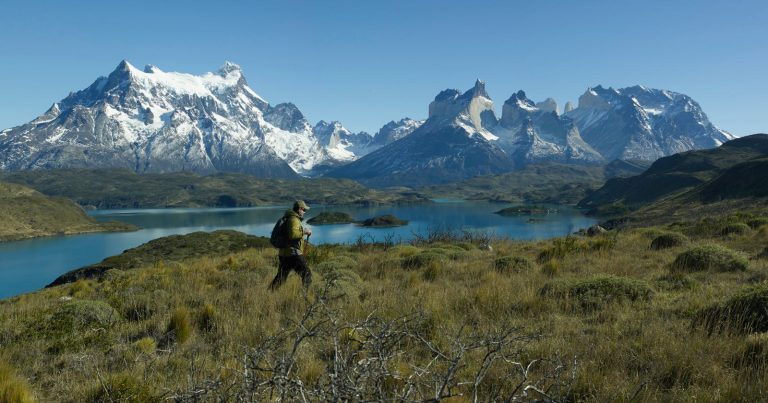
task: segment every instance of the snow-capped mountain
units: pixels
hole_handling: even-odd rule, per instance
[[[371,135],[366,132],[353,133],[347,129],[339,121],[327,122],[320,120],[313,129],[315,135],[320,143],[325,149],[332,159],[339,162],[349,162],[354,160],[365,153],[366,148],[373,138]]]
[[[559,109],[555,101],[551,98],[536,104],[526,97],[525,93],[521,90],[511,96],[504,104],[502,110],[502,118],[494,132],[499,138],[499,145],[520,165],[543,161],[554,161],[558,162],[591,164],[603,162],[603,157],[582,139],[577,128],[571,119],[558,114]]]
[[[483,83],[478,80],[473,88],[463,93],[451,89],[440,92],[429,106],[429,118],[424,122],[407,118],[385,124],[374,138],[365,132],[353,133],[338,122],[321,121],[312,126],[297,107],[289,102],[272,106],[249,87],[238,65],[226,63],[216,72],[199,76],[163,71],[152,65],[140,70],[123,60],[111,74],[54,104],[47,112],[27,124],[0,131],[0,170],[76,167],[121,167],[140,172],[190,171],[208,173],[223,171],[244,172],[264,177],[312,176],[322,174],[359,179],[378,184],[409,184],[443,182],[484,174],[505,172],[532,162],[547,161],[594,164],[617,159],[654,160],[663,156],[688,150],[716,147],[734,136],[712,125],[697,103],[684,94],[638,86],[620,89],[590,88],[579,98],[578,107],[566,103],[562,116],[556,102],[550,98],[536,104],[520,90],[503,104],[501,119],[497,118]]]
[[[153,65],[139,70],[124,60],[109,76],[100,78],[87,88],[72,94],[52,106],[46,113],[27,124],[0,132],[0,169],[11,170],[68,167],[124,167],[140,172],[162,172],[186,170],[204,173],[223,171],[245,172],[266,177],[295,177],[297,173],[308,173],[315,165],[337,161],[346,161],[356,158],[352,151],[342,155],[338,153],[338,144],[328,147],[320,141],[307,121],[295,105],[288,103],[271,106],[248,86],[239,66],[228,62],[218,71],[200,76],[162,71]],[[350,141],[342,144],[348,149],[353,148]]]
[[[514,168],[514,163],[505,152],[494,144],[497,137],[489,131],[498,124],[493,109],[493,104],[485,90],[483,82],[477,81],[474,87],[463,94],[456,90],[446,90],[440,93],[429,106],[429,118],[410,134],[370,153],[353,162],[330,171],[326,176],[355,178],[371,185],[413,185],[448,182],[479,175],[506,172]]]
[[[376,134],[369,146],[370,148],[375,149],[385,146],[410,134],[422,125],[426,121],[422,120],[416,120],[406,117],[397,122],[391,121],[383,126]]]
[[[566,117],[572,118],[580,132],[582,138],[601,154],[606,160],[621,159],[639,159],[652,161],[664,156],[695,149],[703,149],[716,147],[735,137],[729,133],[716,127],[712,124],[696,102],[686,95],[666,90],[650,89],[640,86],[617,89],[598,87],[590,88],[579,98],[578,107],[565,113]]]

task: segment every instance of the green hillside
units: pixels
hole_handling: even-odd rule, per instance
[[[63,234],[70,234],[90,232],[135,230],[133,226],[120,223],[110,223],[100,224],[86,214],[81,207],[66,198],[56,197],[48,197],[34,190],[17,184],[0,182],[0,241],[5,241],[44,236]]]
[[[705,206],[714,202],[729,200],[734,203],[737,199],[754,198],[762,198],[768,196],[768,164],[765,160],[768,156],[768,134],[757,134],[730,141],[715,149],[685,152],[657,160],[648,170],[637,176],[611,179],[602,187],[591,193],[579,202],[580,207],[589,208],[598,214],[618,212],[638,211],[639,216],[652,210],[659,214],[673,214],[681,211],[681,205],[690,206],[690,211],[699,209],[708,210]]]
[[[227,173],[205,176],[187,172],[156,174],[139,174],[126,170],[69,169],[65,170],[37,170],[10,173],[1,178],[6,181],[18,183],[31,187],[47,195],[67,197],[84,206],[91,206],[99,209],[128,208],[201,207],[243,207],[273,204],[284,204],[298,198],[303,199],[310,203],[331,204],[377,204],[426,202],[424,198],[412,193],[388,192],[370,189],[354,181],[341,179],[298,179],[294,180],[260,179],[245,174]]]

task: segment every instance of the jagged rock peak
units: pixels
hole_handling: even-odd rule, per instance
[[[568,113],[574,110],[575,108],[572,102],[569,101],[565,103],[564,109],[564,113]]]
[[[596,87],[591,87],[586,90],[585,93],[580,96],[578,102],[578,107],[588,109],[598,109],[605,110],[610,109],[611,105],[610,100],[620,94],[611,88],[608,90],[604,89],[600,84]]]
[[[538,109],[536,104],[531,100],[527,98],[526,94],[522,89],[517,92],[512,94],[505,102],[505,106],[511,106],[520,108],[531,111]]]
[[[546,112],[554,112],[559,115],[559,108],[555,100],[551,98],[548,98],[542,102],[536,103],[536,107],[538,107],[541,111]]]
[[[150,64],[145,65],[143,72],[150,74],[161,72],[162,72],[158,67]]]
[[[485,86],[485,82],[480,80],[481,79],[476,79],[475,85],[471,91],[472,97],[483,97],[489,99],[490,99],[490,97],[486,91]]]
[[[116,71],[122,71],[127,72],[135,68],[125,59],[123,59],[118,65],[115,70]]]

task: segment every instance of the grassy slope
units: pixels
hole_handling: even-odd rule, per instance
[[[0,241],[4,241],[59,234],[70,234],[88,232],[128,230],[133,229],[132,226],[116,223],[100,224],[88,216],[78,205],[67,199],[57,197],[51,198],[43,195],[36,191],[16,184],[0,182]]]
[[[249,356],[284,330],[290,333],[257,363],[266,366],[292,347],[297,327],[328,278],[341,278],[345,297],[331,301],[303,324],[325,326],[328,313],[341,323],[354,322],[372,315],[385,321],[421,310],[425,316],[418,329],[438,348],[451,349],[450,335],[491,332],[503,327],[520,328],[514,335],[535,334],[541,337],[518,339],[512,359],[526,364],[533,359],[561,359],[566,369],[560,380],[576,374],[569,387],[550,390],[554,397],[590,401],[666,400],[689,401],[703,396],[712,401],[764,401],[768,387],[768,341],[743,334],[709,334],[691,326],[697,311],[768,279],[768,259],[754,259],[744,272],[705,272],[671,275],[670,264],[690,246],[716,243],[752,257],[759,254],[768,240],[768,225],[739,235],[719,236],[722,227],[740,219],[726,217],[656,228],[630,230],[590,239],[557,239],[535,242],[494,241],[492,252],[466,241],[386,247],[382,245],[326,246],[312,249],[307,257],[316,277],[308,301],[303,298],[298,278],[293,274],[283,288],[272,294],[266,288],[275,272],[276,254],[274,249],[252,249],[222,257],[162,262],[139,269],[113,272],[102,281],[80,281],[0,302],[0,361],[11,363],[18,379],[27,383],[40,400],[76,401],[129,397],[157,401],[195,391],[206,391],[205,400],[244,392],[248,382],[266,380],[243,370]],[[327,382],[327,365],[334,356],[332,346],[318,334],[300,342],[292,375],[308,387]],[[607,275],[619,278],[627,289],[641,285],[640,299],[609,303],[598,294],[611,288],[594,288],[595,294],[563,299],[555,297],[563,285]],[[404,377],[414,373],[409,363],[425,368],[430,352],[418,350],[418,342],[399,343],[402,354],[392,357],[386,364]],[[661,231],[682,231],[691,239],[688,245],[653,252],[648,245]],[[518,372],[503,372],[504,361],[495,362],[480,387],[485,392],[520,379]],[[457,374],[465,379],[477,370],[483,354],[468,354]],[[359,347],[365,332],[347,329],[340,334],[342,344]],[[535,379],[553,361],[541,361],[529,375]],[[380,386],[386,389],[402,385],[403,379],[387,378]],[[91,312],[64,322],[84,304],[92,307]],[[583,301],[598,305],[597,309],[584,309]],[[115,318],[95,314],[115,310]],[[433,365],[434,372],[447,368],[439,362]],[[468,393],[467,384],[453,392]],[[245,395],[269,400],[269,395]],[[365,355],[352,361],[365,362]]]
[[[276,180],[258,179],[249,175],[228,173],[206,176],[185,172],[139,175],[126,170],[96,170],[74,169],[72,170],[28,171],[6,174],[3,180],[23,184],[48,195],[68,197],[85,206],[93,206],[100,209],[118,208],[194,207],[209,206],[224,207],[249,206],[282,203],[301,198],[311,203],[334,204],[361,204],[421,202],[425,200],[415,195],[369,189],[352,180],[320,179]]]
[[[641,174],[633,177],[611,179],[602,187],[591,193],[578,203],[581,207],[590,208],[596,211],[605,210],[606,206],[617,205],[625,206],[630,209],[637,209],[656,204],[651,208],[671,214],[680,208],[680,203],[690,204],[693,208],[699,208],[702,201],[706,203],[721,200],[768,196],[764,179],[768,173],[768,165],[765,160],[768,155],[768,135],[759,134],[741,138],[728,142],[716,149],[692,151],[677,154],[657,160],[650,168]]]

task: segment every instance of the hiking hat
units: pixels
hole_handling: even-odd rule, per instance
[[[297,210],[300,208],[306,211],[307,211],[311,208],[302,200],[297,200],[293,205],[293,210]]]

